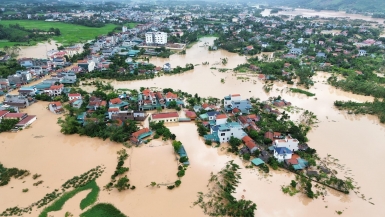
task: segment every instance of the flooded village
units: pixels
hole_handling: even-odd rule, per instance
[[[0,187],[0,203],[0,213],[10,207],[28,207],[61,186],[69,179],[82,174],[99,165],[105,170],[95,182],[101,188],[96,203],[110,203],[127,216],[206,216],[204,209],[195,204],[198,198],[198,192],[209,192],[208,181],[212,175],[217,173],[231,160],[240,166],[241,179],[233,195],[237,200],[250,200],[258,206],[254,216],[330,216],[334,215],[351,216],[383,216],[385,212],[381,207],[385,200],[385,190],[381,182],[385,173],[374,169],[376,165],[381,165],[382,155],[385,151],[381,141],[385,140],[385,126],[377,116],[371,114],[361,115],[338,109],[333,104],[337,101],[374,102],[376,97],[355,94],[330,85],[328,79],[333,76],[327,67],[317,67],[312,78],[313,83],[307,90],[299,82],[300,78],[293,79],[294,83],[288,83],[283,72],[294,73],[293,69],[281,68],[282,74],[270,80],[262,67],[249,64],[255,58],[263,63],[283,60],[285,64],[294,59],[301,59],[301,64],[312,62],[312,58],[296,52],[295,48],[303,49],[309,42],[298,43],[297,37],[286,43],[288,53],[264,51],[254,54],[243,47],[242,55],[222,49],[210,50],[217,45],[215,35],[201,37],[185,49],[185,53],[180,54],[184,49],[178,49],[167,58],[146,55],[140,50],[142,45],[138,38],[125,38],[124,33],[115,36],[104,36],[90,46],[88,57],[80,58],[65,66],[66,56],[76,56],[83,52],[82,48],[70,55],[75,48],[70,48],[66,51],[57,51],[54,41],[46,50],[46,45],[22,48],[19,63],[29,68],[28,73],[22,71],[0,84],[10,86],[1,98],[0,120],[19,118],[12,132],[1,132],[0,137],[0,161],[4,166],[27,170],[32,174],[42,174],[36,181],[31,174],[21,179],[12,178],[7,185]],[[310,173],[335,173],[338,178],[351,181],[355,187],[346,194],[333,188],[312,182],[316,198],[310,198],[302,192],[290,196],[281,190],[296,178],[296,170],[311,178]],[[102,138],[86,129],[98,122],[97,118],[104,120],[107,125],[123,125],[129,120],[136,124],[135,131],[123,142],[115,142],[110,138]],[[309,111],[317,117],[310,120],[307,141],[286,133],[263,128],[264,126],[273,127],[266,120],[272,116],[286,124],[290,121],[299,126],[303,121],[305,111]],[[123,149],[127,150],[128,158],[123,165],[130,169],[125,173],[134,189],[121,192],[114,188],[106,189],[117,164],[116,153]],[[48,216],[65,216],[67,212],[78,217],[85,211],[78,206],[91,190],[85,190],[78,193],[64,204],[60,210],[48,212]],[[358,44],[363,49],[372,45],[381,47],[380,41],[355,38],[328,51],[328,46],[323,47],[329,58],[316,64],[326,64],[331,57],[349,50],[344,46]],[[298,152],[305,152],[306,148],[315,149],[319,158],[316,166],[301,158]],[[112,66],[114,70],[135,75],[127,78],[105,75]],[[38,216],[46,206],[34,207],[21,216]],[[153,124],[163,122],[171,135],[160,134]],[[240,140],[237,151],[232,154],[230,141],[234,138]],[[316,94],[312,97],[294,91],[290,88],[297,88]],[[271,168],[270,157],[283,165],[276,170]],[[70,123],[78,126],[76,134],[66,132]],[[184,151],[176,151],[173,140],[181,142]],[[183,183],[171,190],[167,189],[178,179]],[[124,53],[124,59],[114,59],[113,53]],[[185,172],[183,177],[176,176],[182,164]],[[188,164],[180,161],[183,153],[188,155]],[[155,46],[147,52],[164,53]],[[48,57],[48,61],[39,65],[37,59]],[[265,28],[273,28],[274,22],[267,21]],[[268,173],[262,170],[261,163],[270,168]],[[309,10],[295,10],[306,16]],[[264,133],[255,137],[251,136],[253,131]],[[116,66],[121,60],[125,63],[124,67]],[[119,133],[109,132],[119,140]],[[205,129],[205,135],[200,135],[201,126]],[[300,27],[301,31],[307,31],[310,27]],[[113,46],[105,45],[118,39]],[[325,52],[313,52],[316,57]],[[241,68],[248,63],[246,73]],[[143,32],[149,31],[146,27],[141,27]],[[139,51],[146,59],[139,58]],[[360,54],[351,53],[358,59]],[[44,181],[35,186],[37,180]],[[258,41],[264,44],[262,36]]]

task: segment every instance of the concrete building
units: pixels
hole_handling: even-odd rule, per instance
[[[290,136],[286,136],[285,139],[280,139],[274,140],[273,145],[275,147],[279,148],[284,147],[292,151],[298,151],[298,147],[299,141],[296,139],[294,139]]]
[[[6,95],[3,103],[4,105],[15,106],[19,108],[25,108],[29,106],[30,104],[34,102],[33,99],[29,100],[28,98],[24,96],[14,95]]]
[[[164,121],[165,123],[174,122],[179,122],[179,114],[176,112],[169,112],[167,113],[156,113],[151,115],[151,121],[156,122]]]
[[[167,44],[167,33],[163,32],[148,32],[145,34],[146,44]]]

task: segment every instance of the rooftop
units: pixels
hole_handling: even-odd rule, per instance
[[[179,117],[179,114],[176,112],[171,112],[167,113],[162,113],[152,114],[152,119],[158,119],[171,118],[175,118]]]

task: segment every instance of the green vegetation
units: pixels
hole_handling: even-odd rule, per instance
[[[78,176],[73,177],[73,178],[68,180],[63,184],[61,188],[61,192],[59,192],[59,189],[56,189],[50,193],[46,194],[43,198],[27,207],[23,208],[15,207],[8,208],[3,211],[0,216],[9,216],[16,215],[20,216],[24,213],[29,213],[34,207],[39,208],[45,206],[51,202],[64,195],[65,194],[66,196],[58,200],[52,206],[46,207],[43,211],[39,216],[39,217],[43,216],[47,216],[47,213],[54,210],[60,210],[64,203],[75,195],[82,190],[76,190],[81,187],[84,190],[88,189],[92,189],[96,190],[96,188],[91,182],[95,182],[95,179],[99,177],[105,171],[99,166],[98,166]],[[66,190],[71,188],[75,189],[67,194]],[[90,196],[87,200],[91,200]]]
[[[116,180],[117,176],[121,175],[128,171],[130,169],[127,167],[123,167],[124,163],[124,162],[129,156],[124,148],[117,152],[118,156],[118,163],[116,169],[114,173],[111,177],[111,181],[104,187],[108,190],[111,190],[112,186],[113,187],[117,188],[119,192],[130,188],[129,179],[126,177],[128,176],[120,177],[117,182],[116,181]],[[135,186],[131,186],[134,187],[131,189],[135,189]],[[115,182],[117,183],[115,184],[114,184]]]
[[[358,114],[370,114],[377,115],[379,118],[381,123],[385,123],[385,101],[383,100],[376,99],[372,102],[367,102],[361,103],[350,101],[345,102],[341,101],[335,101],[334,105],[339,109],[348,110],[350,114],[351,113]]]
[[[116,208],[111,204],[100,203],[92,207],[88,210],[80,215],[80,217],[128,217],[121,212],[121,211]]]
[[[15,127],[15,125],[20,121],[17,119],[3,119],[0,125],[0,134],[1,132],[5,132],[9,131]],[[1,183],[0,185],[1,187]]]
[[[16,23],[17,24],[1,25],[0,23],[0,40],[7,40],[11,42],[20,42],[30,44],[31,40],[33,42],[43,41],[48,39],[53,36],[60,36],[60,30],[57,28],[50,27],[49,29],[45,30],[41,30],[36,28],[32,29],[28,29]],[[56,25],[50,24],[54,27]]]
[[[80,42],[85,42],[88,40],[93,40],[96,36],[105,35],[117,26],[113,24],[108,24],[101,28],[81,26],[80,25],[70,24],[58,22],[53,23],[53,22],[38,21],[28,20],[2,20],[1,23],[3,26],[10,25],[20,24],[18,25],[27,29],[34,29],[36,28],[47,31],[54,27],[60,30],[60,35],[54,36],[51,38],[61,44],[68,45]],[[0,42],[0,47],[8,46],[10,45],[6,43]]]
[[[164,121],[161,121],[156,123],[154,122],[150,122],[150,127],[155,133],[154,138],[160,138],[158,137],[163,136],[162,139],[163,140],[165,141],[169,139],[175,140],[176,137],[174,133],[173,135],[170,130],[166,127],[164,125]]]
[[[30,174],[31,173],[27,170],[23,170],[16,168],[7,168],[3,166],[4,165],[0,163],[0,186],[4,186],[7,185],[12,177],[21,179]]]
[[[257,208],[256,204],[249,200],[238,200],[231,195],[236,192],[235,191],[240,179],[241,179],[240,172],[238,172],[239,166],[231,161],[229,161],[226,165],[221,171],[216,174],[212,174],[208,186],[211,192],[204,194],[201,192],[198,193],[198,200],[193,205],[199,205],[204,211],[204,213],[210,216],[226,216],[235,217],[239,216],[246,217],[254,217],[254,213]]]
[[[80,205],[81,209],[83,209],[95,202],[97,198],[98,194],[100,190],[95,181],[96,180],[92,180],[85,185],[81,187],[79,187],[69,192],[65,193],[57,200],[52,204],[44,209],[40,214],[39,217],[47,217],[49,212],[61,210],[64,204],[78,193],[85,190],[91,189],[92,191],[82,200]],[[91,192],[93,194],[90,196]]]
[[[315,96],[315,94],[301,89],[295,88],[290,88],[290,90],[291,92],[304,94],[310,97],[313,96]]]
[[[21,190],[23,191],[21,192],[25,193],[29,191],[29,190],[30,189],[26,188]]]

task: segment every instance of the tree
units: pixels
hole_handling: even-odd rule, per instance
[[[130,185],[129,182],[129,178],[128,180],[127,176],[123,176],[125,177],[121,177],[114,186],[115,187],[117,188],[119,192],[123,190],[129,189]]]
[[[19,121],[18,119],[4,119],[1,121],[0,128],[0,133],[2,132],[6,132],[11,130]]]
[[[231,147],[231,152],[235,153],[238,152],[238,148],[241,143],[241,140],[232,136],[231,135],[229,142],[229,143]]]
[[[168,108],[171,108],[176,109],[177,107],[177,102],[175,101],[171,101],[168,106]]]
[[[156,186],[156,182],[151,182],[151,184],[149,184],[153,187]]]
[[[182,143],[179,141],[173,141],[172,144],[174,148],[175,152],[179,152],[177,151],[182,147]]]

